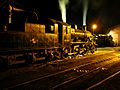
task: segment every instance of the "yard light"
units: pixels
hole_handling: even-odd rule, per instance
[[[97,25],[95,24],[92,25],[93,33],[94,35],[94,31],[97,27]]]

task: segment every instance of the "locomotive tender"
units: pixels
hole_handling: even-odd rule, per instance
[[[71,25],[68,24],[63,22],[52,19],[49,18],[46,22],[42,24],[34,23],[25,23],[22,31],[8,31],[0,32],[0,58],[4,58],[7,62],[7,64],[11,64],[10,63],[20,59],[25,60],[26,63],[31,63],[37,60],[38,59],[42,59],[40,58],[45,57],[45,60],[49,61],[50,60],[64,58],[68,57],[70,55],[79,55],[77,54],[83,55],[90,51],[90,47],[92,47],[91,50],[92,54],[95,50],[95,47],[93,43],[94,42],[91,42],[92,35],[89,31],[85,30],[82,30],[71,28]],[[4,59],[0,59],[2,60]]]

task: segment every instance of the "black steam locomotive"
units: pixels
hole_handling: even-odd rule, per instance
[[[68,24],[63,22],[52,19],[48,19],[45,23],[40,24],[36,23],[26,23],[24,24],[24,28],[20,31],[11,30],[5,31],[0,32],[0,58],[3,58],[0,60],[5,60],[9,63],[13,62],[15,59],[15,61],[20,59],[25,60],[26,63],[31,63],[43,57],[44,57],[46,61],[54,60],[55,59],[66,58],[70,56],[70,55],[74,56],[79,55],[85,55],[89,52],[94,53],[95,49],[96,51],[95,42],[91,39],[93,38],[92,34],[88,31],[87,30],[83,30],[71,28],[71,25]]]

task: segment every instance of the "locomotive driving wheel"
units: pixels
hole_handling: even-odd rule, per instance
[[[67,58],[68,56],[68,52],[69,54],[71,50],[70,47],[65,47],[67,48],[63,48],[62,58]]]
[[[74,48],[74,52],[77,52],[77,55],[87,55],[88,54],[88,50],[86,46],[84,45],[86,44],[81,44],[83,45],[77,46]]]
[[[53,60],[60,59],[60,50],[59,52],[56,48],[55,51],[53,53]]]

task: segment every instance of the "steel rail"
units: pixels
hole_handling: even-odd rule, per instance
[[[89,72],[86,73],[84,73],[77,77],[67,80],[59,84],[56,85],[48,90],[55,90],[56,88],[59,88],[60,86],[66,85],[66,84],[71,83],[71,82],[81,78],[81,77],[84,77],[88,75],[91,73],[95,72],[95,71],[97,72],[97,71],[100,71],[102,67],[107,66],[107,65],[103,65],[103,66],[96,67],[95,69],[91,70]],[[108,61],[114,58],[114,57],[108,58],[109,59],[103,60],[103,62],[102,61],[100,63],[95,63],[95,64],[99,64],[109,60]],[[92,86],[88,89],[89,90],[102,83],[98,83]],[[106,79],[102,81],[101,82],[105,81]],[[109,77],[112,77],[113,75]],[[109,66],[109,65],[108,65]],[[120,72],[119,73],[120,73]],[[108,79],[108,78],[107,78]]]
[[[38,81],[42,79],[44,79],[50,77],[60,74],[73,70],[75,68],[85,67],[85,66],[88,66],[92,64],[97,64],[102,62],[107,61],[115,57],[115,56],[112,56],[104,60],[104,59],[96,62],[88,63],[82,65],[77,66],[67,69],[63,71],[61,71],[56,73],[50,74],[50,75],[46,75],[46,76],[41,77],[21,83],[13,86],[5,88],[3,90],[8,90],[9,89],[15,88],[15,87],[22,86],[22,85],[25,85],[36,81]],[[55,86],[55,88],[58,87],[59,85],[63,85],[63,84],[59,84],[59,85]],[[65,84],[70,81],[66,81],[64,84]],[[98,69],[98,68],[97,68]],[[86,74],[86,73],[85,73]],[[71,81],[71,80],[70,80]],[[53,88],[54,88],[54,87]]]
[[[86,90],[91,90],[96,87],[100,85],[114,77],[119,74],[120,74],[120,71],[117,71],[117,72],[106,78],[95,84],[87,88]]]

